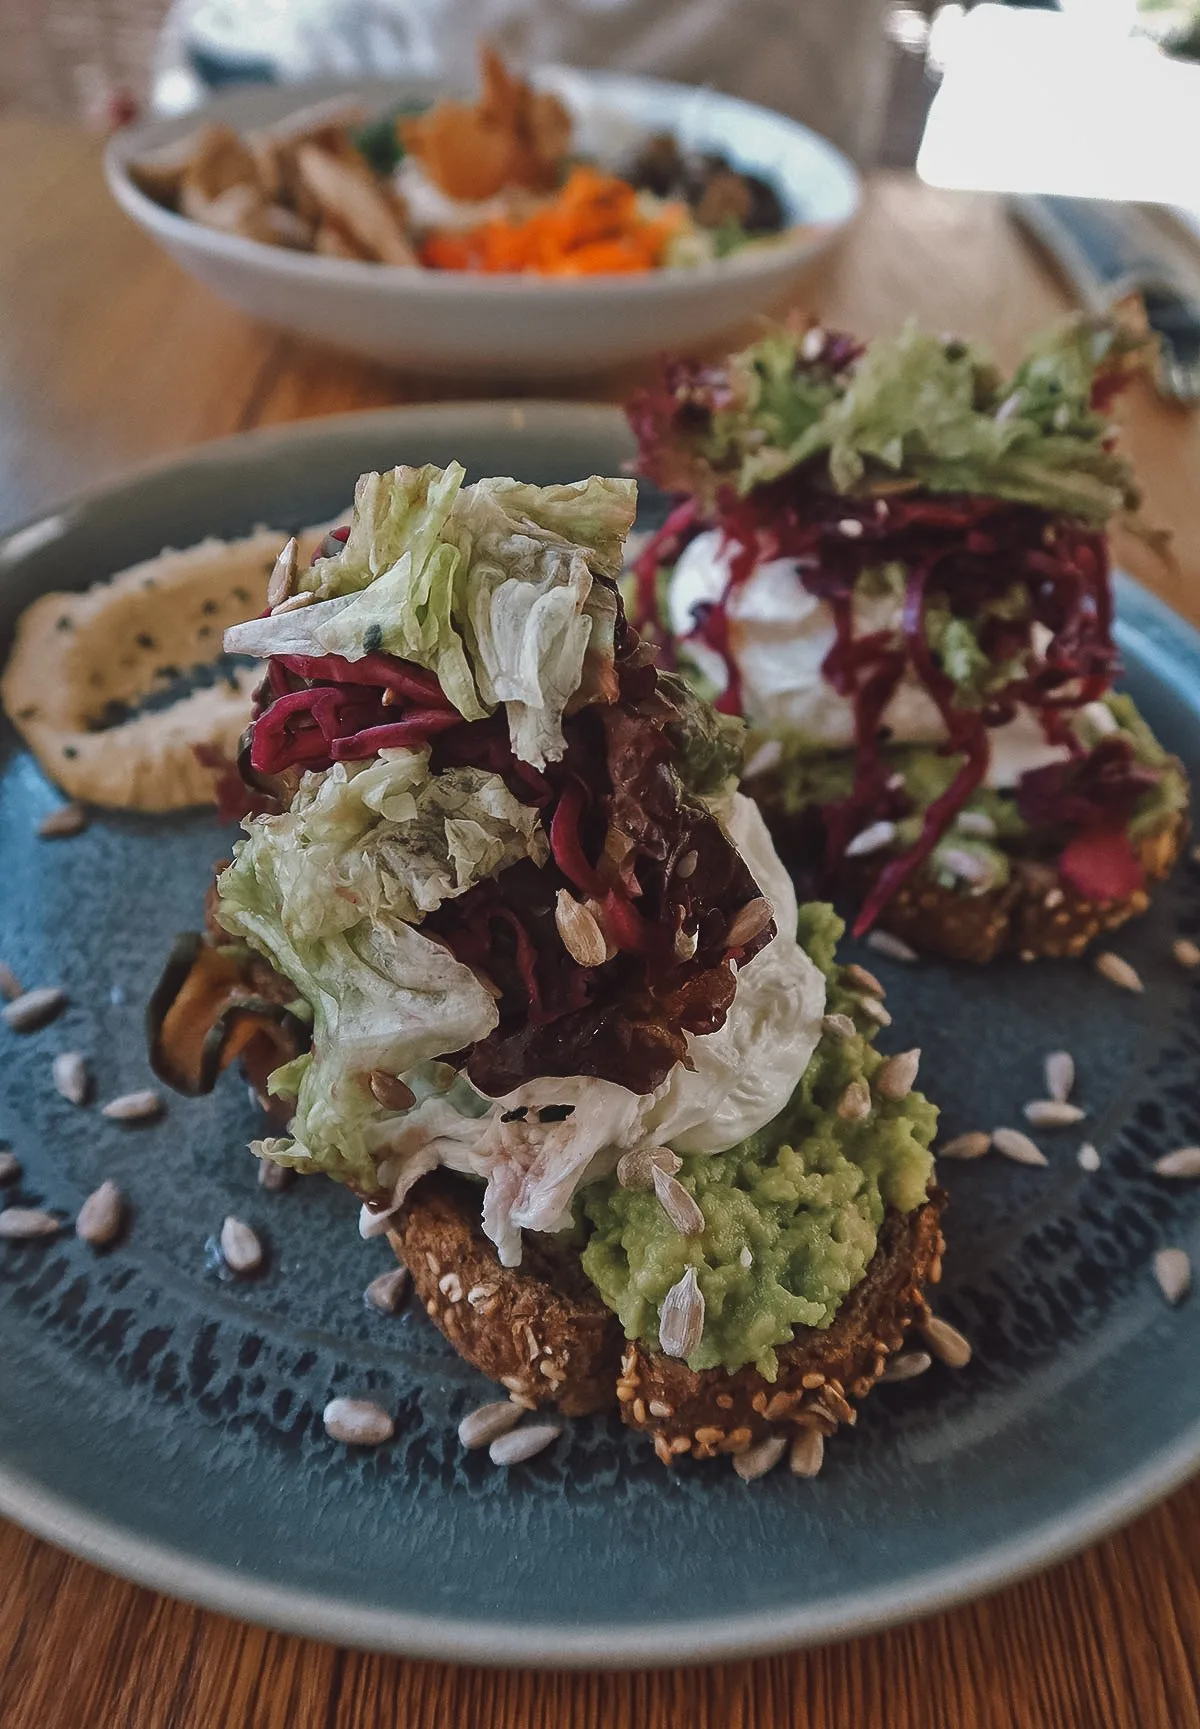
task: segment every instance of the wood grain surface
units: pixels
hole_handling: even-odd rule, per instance
[[[1187,1729],[1200,1724],[1200,1485],[1193,1485],[1119,1535],[1037,1579],[930,1621],[837,1647],[716,1668],[605,1676],[492,1672],[358,1654],[257,1630],[126,1585],[0,1522],[0,1729],[476,1729],[1091,1729]],[[42,122],[0,122],[0,529],[138,463],[244,427],[380,404],[487,393],[394,374],[281,337],[230,311],[161,256],[107,200],[94,141]],[[1016,236],[996,200],[932,191],[903,176],[874,181],[858,228],[804,294],[824,318],[869,333],[896,327],[906,315],[987,340],[1002,360],[1066,303],[1056,280]],[[1200,620],[1200,417],[1166,407],[1141,388],[1123,411],[1129,445],[1144,481],[1149,517],[1176,530],[1177,568],[1164,571],[1135,546],[1120,548],[1128,563],[1179,609]],[[559,393],[615,399],[630,379],[608,376]]]

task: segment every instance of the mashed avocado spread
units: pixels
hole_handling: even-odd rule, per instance
[[[660,1304],[689,1264],[694,1266],[707,1309],[703,1339],[687,1363],[697,1370],[720,1366],[732,1371],[751,1361],[768,1381],[777,1375],[775,1347],[787,1341],[796,1326],[830,1326],[844,1298],[866,1275],[886,1207],[908,1212],[922,1203],[930,1177],[937,1109],[916,1091],[897,1103],[874,1097],[870,1114],[858,1122],[839,1117],[837,1106],[851,1080],[871,1077],[884,1060],[869,1042],[876,1026],[858,1011],[859,998],[842,984],[834,950],[844,925],[828,905],[811,904],[800,909],[798,939],[829,980],[827,1012],[849,1014],[858,1029],[852,1038],[826,1032],[788,1106],[767,1128],[722,1155],[686,1157],[677,1176],[705,1214],[706,1230],[695,1239],[679,1235],[652,1193],[622,1188],[614,1178],[583,1191],[580,1206],[592,1233],[582,1256],[584,1271],[631,1336],[657,1346]]]

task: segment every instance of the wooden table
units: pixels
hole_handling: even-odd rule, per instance
[[[713,1669],[610,1676],[489,1672],[355,1654],[243,1626],[119,1582],[0,1522],[0,1726],[9,1729],[347,1729],[387,1724],[413,1729],[780,1729],[794,1724],[823,1729],[1181,1729],[1200,1724],[1200,1485],[1194,1485],[1114,1538],[1036,1580],[929,1622],[847,1645]],[[94,140],[31,122],[0,122],[0,528],[145,459],[242,428],[326,412],[451,395],[442,382],[402,378],[256,327],[191,283],[116,211],[103,190]],[[861,224],[807,295],[825,318],[867,333],[894,327],[908,314],[988,341],[1003,359],[1065,304],[1061,289],[1012,232],[995,200],[934,192],[905,177],[874,183]],[[1121,549],[1140,575],[1183,611],[1200,620],[1200,420],[1138,391],[1124,412],[1130,447],[1144,479],[1150,518],[1176,528],[1180,568],[1166,573],[1136,547]],[[614,398],[628,380],[608,377],[571,393]]]

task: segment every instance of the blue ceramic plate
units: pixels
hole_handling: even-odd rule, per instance
[[[49,1084],[56,1050],[90,1054],[102,1097],[146,1084],[142,1007],[175,931],[195,927],[211,865],[232,839],[209,815],[99,817],[78,839],[40,842],[34,828],[56,795],[8,733],[0,741],[0,952],[27,984],[62,984],[71,1001],[60,1019],[33,1035],[0,1032],[0,1129],[26,1168],[19,1199],[72,1212],[103,1177],[116,1178],[135,1209],[127,1239],[103,1255],[74,1240],[0,1245],[0,1511],[103,1566],[217,1609],[331,1640],[449,1659],[558,1666],[708,1660],[848,1635],[940,1608],[1051,1562],[1127,1519],[1176,1485],[1200,1462],[1200,1377],[1200,1303],[1168,1309],[1150,1273],[1155,1248],[1178,1243],[1200,1264],[1200,1186],[1168,1185],[1149,1171],[1157,1153],[1200,1140],[1200,1027],[1194,982],[1169,956],[1174,934],[1200,935],[1191,864],[1116,943],[1146,979],[1145,996],[1124,995],[1081,964],[877,967],[893,990],[893,1049],[917,1044],[948,1133],[1020,1121],[1021,1102],[1040,1093],[1043,1053],[1063,1045],[1077,1056],[1086,1125],[1042,1136],[1051,1164],[1037,1171],[990,1158],[944,1171],[952,1196],[942,1310],[975,1340],[974,1363],[878,1391],[813,1483],[780,1473],[747,1487],[724,1465],[662,1470],[647,1447],[609,1418],[576,1422],[552,1452],[506,1475],[456,1445],[455,1424],[490,1388],[451,1353],[418,1308],[388,1319],[363,1308],[362,1287],[389,1263],[385,1245],[358,1241],[352,1198],[320,1180],[266,1195],[242,1146],[256,1125],[243,1085],[230,1074],[211,1099],[172,1102],[159,1125],[126,1128],[64,1103]],[[507,473],[542,482],[617,470],[629,448],[612,410],[528,405],[411,410],[328,421],[226,441],[92,497],[0,544],[0,657],[18,610],[46,587],[81,587],[169,544],[317,521],[345,506],[360,469],[460,457],[473,474]],[[1200,771],[1200,638],[1153,599],[1123,581],[1119,626],[1130,686],[1160,736]],[[319,1412],[333,1393],[369,1394],[399,1414],[395,1442],[375,1452],[350,1453],[324,1437]],[[269,1268],[258,1280],[224,1284],[206,1264],[205,1241],[230,1210],[252,1221],[270,1245]],[[1083,1134],[1101,1150],[1100,1171],[1087,1175],[1074,1157]]]

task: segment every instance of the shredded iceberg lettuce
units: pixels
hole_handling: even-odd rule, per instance
[[[425,913],[521,858],[546,862],[548,843],[537,812],[514,799],[498,776],[474,768],[429,775],[427,752],[383,752],[367,765],[337,765],[323,776],[306,775],[290,809],[280,815],[251,819],[230,867],[218,879],[222,924],[261,952],[294,983],[313,1010],[313,1049],[271,1076],[272,1092],[297,1098],[291,1148],[271,1156],[306,1170],[321,1169],[368,1192],[378,1187],[377,1160],[392,1138],[395,1117],[376,1100],[367,1078],[373,1070],[406,1079],[420,1065],[484,1038],[497,1024],[496,1004],[472,971],[414,927]]]
[[[434,672],[446,696],[465,719],[478,720],[505,705],[514,754],[538,769],[563,755],[563,711],[614,696],[613,645],[618,599],[608,581],[620,575],[622,543],[636,512],[635,482],[595,477],[575,484],[540,487],[501,477],[464,486],[465,469],[455,464],[365,474],[358,482],[348,538],[338,555],[320,560],[301,578],[301,592],[313,595],[313,605],[233,627],[226,646],[253,654],[338,654],[352,661],[381,650]]]

